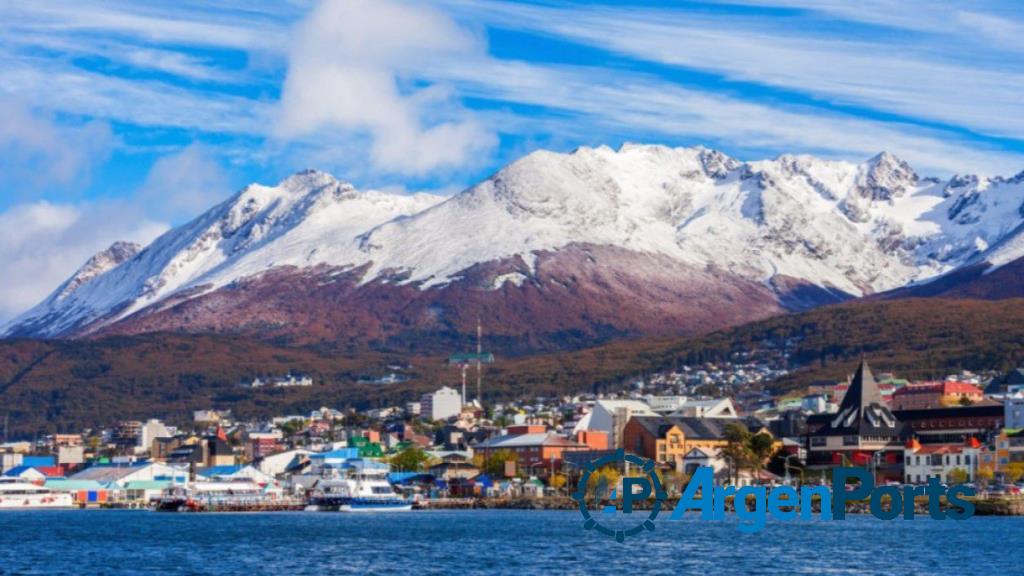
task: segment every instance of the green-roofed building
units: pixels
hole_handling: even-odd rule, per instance
[[[482,352],[480,353],[456,353],[449,356],[448,363],[453,365],[474,364],[478,362],[485,364],[490,364],[494,363],[495,359],[493,354],[489,352]]]

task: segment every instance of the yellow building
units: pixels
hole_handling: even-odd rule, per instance
[[[623,432],[623,447],[626,451],[652,459],[661,464],[672,464],[681,470],[684,456],[695,448],[713,449],[726,447],[728,443],[725,432],[729,425],[738,423],[746,427],[751,434],[768,432],[763,423],[755,418],[709,418],[687,417],[633,416],[627,423]]]

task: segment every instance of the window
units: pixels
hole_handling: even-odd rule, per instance
[[[827,442],[826,437],[811,437],[811,446],[819,447],[826,446]]]
[[[844,446],[855,446],[859,444],[859,436],[844,436],[843,441]]]

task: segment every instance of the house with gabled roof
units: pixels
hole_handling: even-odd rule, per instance
[[[895,416],[883,399],[877,383],[866,360],[862,360],[836,414],[812,415],[808,420],[809,439],[808,467],[828,467],[845,465],[865,466],[870,465],[880,470],[884,468],[895,474],[897,480],[901,479],[902,451],[906,435],[905,427]]]

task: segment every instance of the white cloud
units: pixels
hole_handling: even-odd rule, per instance
[[[136,198],[146,206],[148,214],[172,221],[180,221],[207,210],[230,192],[229,180],[220,164],[206,146],[195,143],[178,152],[158,159],[151,168]]]
[[[479,39],[440,12],[426,6],[394,0],[325,0],[296,28],[282,95],[278,134],[284,137],[313,135],[344,140],[364,135],[370,138],[370,159],[379,169],[420,175],[434,170],[457,168],[479,159],[495,145],[497,139],[469,114],[442,85],[418,86],[425,78],[399,74],[436,59],[476,58],[484,49]]]
[[[0,184],[9,196],[22,196],[55,186],[63,186],[88,178],[94,166],[106,159],[115,144],[115,138],[108,124],[102,120],[78,124],[60,124],[51,115],[32,110],[17,101],[0,100]]]
[[[58,204],[40,201],[15,205],[0,213],[0,267],[5,279],[0,285],[0,322],[8,320],[39,302],[94,254],[119,239],[147,243],[166,230],[166,225],[146,219],[133,207],[119,203],[109,204]]]

